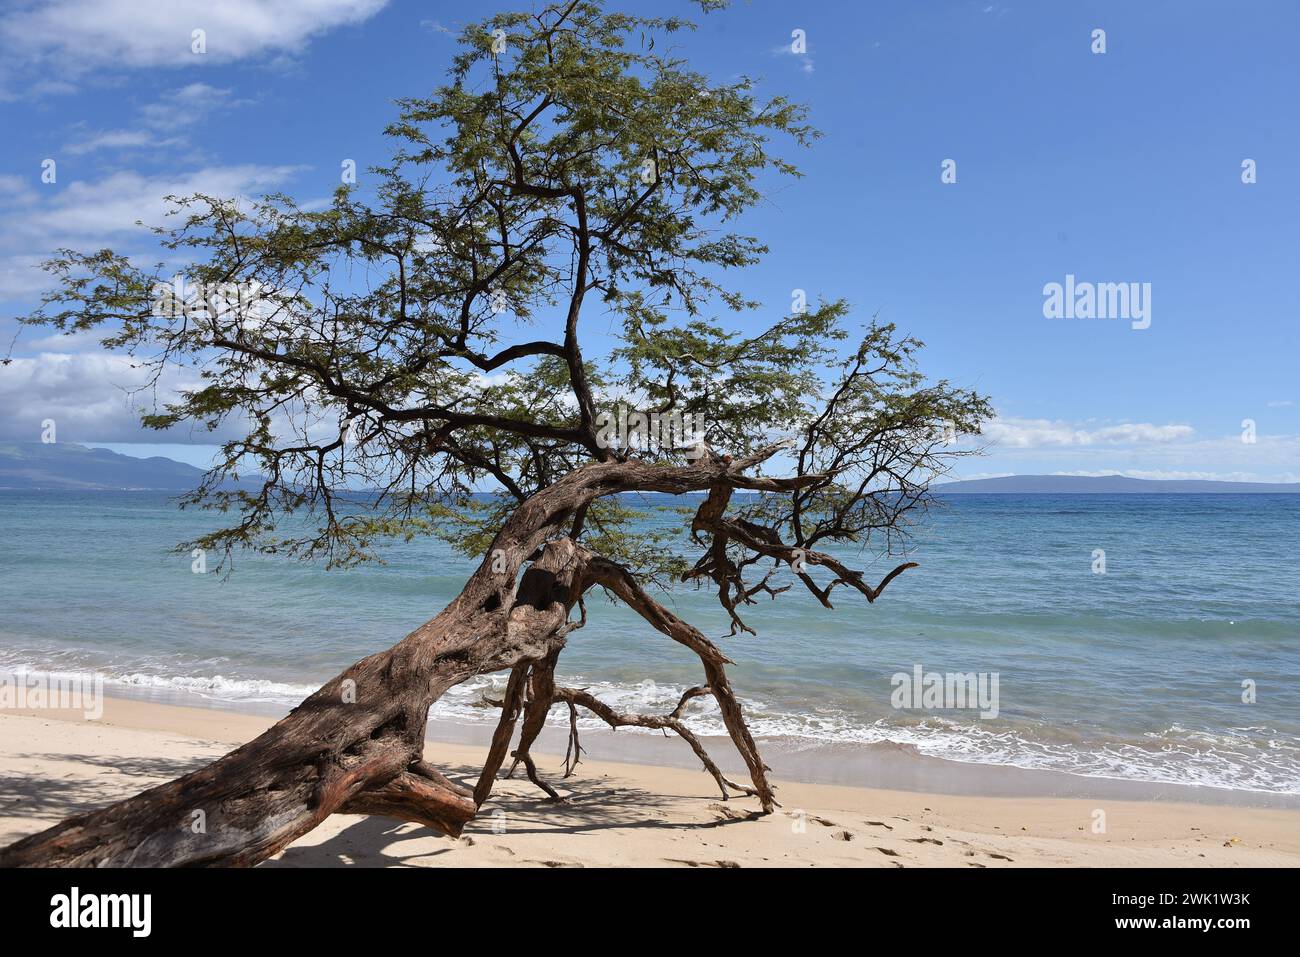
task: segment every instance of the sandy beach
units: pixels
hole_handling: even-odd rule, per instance
[[[703,771],[585,758],[574,776],[561,781],[560,758],[539,753],[539,764],[566,797],[562,804],[551,803],[525,780],[500,781],[490,802],[457,840],[388,819],[336,815],[262,866],[467,866],[805,867],[809,866],[938,867],[1300,866],[1300,809],[1182,801],[949,794],[785,781],[776,767],[782,811],[764,818],[749,800],[722,801]],[[250,739],[272,722],[260,715],[109,698],[101,721],[86,721],[79,711],[0,711],[0,846],[80,811],[90,810],[180,775]],[[481,747],[430,740],[425,757],[457,780],[472,780],[482,759]],[[1093,832],[1098,811],[1104,813],[1105,833]]]

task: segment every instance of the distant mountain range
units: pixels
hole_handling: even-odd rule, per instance
[[[0,443],[0,489],[19,490],[154,490],[183,491],[195,488],[204,474],[203,470],[164,457],[136,458],[103,449],[92,449],[78,444],[60,443]]]
[[[1021,475],[944,483],[933,487],[938,495],[982,493],[1037,494],[1129,494],[1284,493],[1300,493],[1300,483],[1271,483],[1187,480],[1148,480],[1115,475],[1100,476],[1036,475]]]
[[[187,491],[196,487],[204,473],[201,469],[163,457],[137,458],[109,451],[63,442],[51,444],[33,443],[0,443],[0,490],[142,490]],[[1114,475],[1097,477],[1054,475],[1026,475],[953,482],[935,486],[934,491],[939,495],[982,493],[1034,494],[1211,493],[1300,493],[1300,483],[1281,484],[1184,480],[1143,480]]]

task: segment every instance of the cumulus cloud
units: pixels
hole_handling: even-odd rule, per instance
[[[0,189],[0,300],[28,297],[48,287],[47,277],[37,268],[42,260],[59,247],[91,249],[123,239],[147,239],[136,221],[155,226],[162,223],[167,210],[166,195],[183,196],[199,192],[224,197],[252,196],[281,185],[302,167],[245,164],[204,168],[190,172],[151,176],[129,171],[116,172],[98,180],[75,182],[61,188],[57,186],[34,188],[24,183],[12,193]]]
[[[201,377],[201,365],[168,363],[161,371],[128,354],[108,351],[101,347],[102,332],[90,331],[68,335],[52,334],[26,343],[27,350],[0,364],[0,441],[39,442],[45,421],[55,422],[58,440],[92,444],[123,443],[213,445],[248,435],[248,416],[236,410],[211,432],[202,423],[187,421],[167,430],[146,429],[140,422],[142,414],[164,411],[166,406],[182,399],[182,394],[211,385]],[[300,400],[283,404],[270,417],[271,433],[282,438],[331,439],[338,435],[339,413],[314,400],[310,391]]]
[[[0,368],[0,440],[39,442],[45,420],[54,421],[60,441],[139,441],[147,435],[160,442],[165,434],[174,442],[186,442],[191,436],[189,426],[166,433],[146,432],[139,424],[140,414],[173,397],[177,389],[198,386],[198,378],[189,370],[171,370],[160,383],[158,390],[139,391],[148,385],[148,372],[129,357],[100,351],[80,353],[40,353],[32,357],[16,358]],[[213,441],[210,435],[204,432],[201,441]]]
[[[48,278],[40,267],[44,257],[27,254],[15,254],[7,256],[0,256],[0,300],[8,299],[28,298],[38,295],[49,286]]]
[[[138,232],[137,219],[148,225],[161,223],[168,208],[166,195],[183,196],[200,192],[223,197],[249,196],[286,181],[299,167],[241,164],[232,166],[215,167],[187,173],[152,177],[129,171],[117,172],[95,182],[73,182],[63,189],[37,214],[29,214],[20,221],[19,230],[33,236],[105,237],[125,232]]]
[[[196,122],[212,111],[238,104],[232,97],[232,89],[220,88],[201,82],[194,82],[164,94],[159,100],[142,108],[141,113],[146,123],[151,126],[164,128],[180,124],[188,125]]]
[[[76,128],[76,138],[63,147],[70,155],[82,155],[102,150],[150,149],[157,151],[184,146],[188,141],[183,132],[214,112],[242,105],[249,101],[234,99],[231,89],[215,87],[205,83],[195,82],[167,92],[155,101],[146,104],[139,109],[139,125],[133,128],[100,130],[88,130],[83,127]]]
[[[1211,430],[1204,426],[1205,435],[1185,424],[1063,422],[1044,419],[999,418],[984,428],[984,455],[965,461],[959,472],[961,478],[1002,474],[1123,475],[1136,478],[1277,482],[1300,481],[1300,435],[1260,432],[1249,436],[1236,428],[1236,420],[1230,417]]]
[[[1032,448],[1058,446],[1078,446],[1176,442],[1191,439],[1196,432],[1191,426],[1180,424],[1123,423],[1095,428],[1088,428],[1066,422],[1043,419],[998,418],[984,428],[984,434],[988,441],[996,446],[1014,448]]]
[[[283,185],[300,167],[242,164],[151,176],[124,170],[98,180],[34,187],[24,179],[0,180],[0,298],[27,302],[50,285],[47,276],[37,268],[44,257],[60,246],[91,250],[108,245],[152,263],[158,255],[151,236],[134,223],[161,224],[167,209],[165,197],[199,192],[226,197],[248,197]],[[201,385],[193,369],[170,369],[154,384],[149,383],[149,373],[128,356],[107,353],[98,346],[101,335],[92,332],[62,336],[25,328],[12,345],[12,361],[0,367],[0,438],[13,441],[38,441],[44,420],[54,419],[60,440],[109,442],[158,441],[211,443],[229,437],[195,430],[189,424],[162,434],[142,429],[139,415],[172,400],[180,390]],[[178,102],[224,100],[210,87],[180,95]]]
[[[169,0],[165,3],[146,3],[139,0],[30,0],[13,4],[0,18],[0,44],[8,60],[30,66],[52,63],[73,76],[98,68],[174,67],[299,53],[313,37],[332,29],[365,21],[384,7],[388,0],[224,0],[219,5],[207,0]],[[192,33],[200,28],[206,34],[206,54],[192,52]]]

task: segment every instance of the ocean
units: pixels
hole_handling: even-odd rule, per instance
[[[724,637],[729,628],[712,592],[679,586],[662,600],[720,642],[756,736],[792,749],[892,745],[952,761],[1046,769],[1089,777],[1214,787],[1275,795],[1300,795],[1300,495],[969,495],[953,496],[925,517],[909,557],[921,564],[896,579],[874,605],[843,587],[834,592],[835,610],[822,609],[801,587],[742,610],[759,636]],[[385,564],[335,572],[281,558],[239,555],[231,577],[191,572],[191,558],[169,550],[217,521],[210,513],[177,510],[169,494],[155,492],[0,492],[0,672],[100,673],[109,692],[262,711],[287,709],[354,660],[389,646],[440,610],[460,590],[471,564],[432,538],[385,548]],[[573,633],[560,662],[560,678],[627,710],[667,711],[702,676],[694,657],[625,609],[592,594],[587,627]],[[895,708],[900,674],[911,675],[921,672],[973,674],[997,681],[996,718],[973,708]],[[470,724],[496,720],[481,698],[505,685],[500,673],[469,681],[435,704],[433,719]],[[689,710],[689,724],[703,735],[723,732],[717,713],[699,700]],[[867,558],[873,582],[900,560]],[[680,514],[659,509],[646,522],[680,525]]]

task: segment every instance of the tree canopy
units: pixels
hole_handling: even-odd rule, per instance
[[[793,308],[745,335],[746,315],[765,310],[729,284],[729,275],[757,266],[767,247],[739,228],[743,213],[763,200],[763,183],[800,173],[780,151],[805,148],[816,139],[805,108],[780,96],[760,97],[751,79],[716,84],[673,55],[673,37],[691,22],[608,12],[598,0],[567,0],[530,13],[503,13],[464,30],[447,81],[427,96],[402,99],[387,133],[396,146],[390,163],[339,189],[324,209],[305,208],[283,194],[251,199],[199,195],[171,198],[174,223],[156,231],[169,256],[188,262],[179,284],[166,263],[145,267],[111,251],[62,251],[46,265],[58,284],[26,321],[67,330],[103,329],[105,346],[132,353],[159,375],[169,366],[190,366],[204,383],[143,416],[158,430],[187,424],[229,436],[218,462],[188,501],[232,514],[234,520],[184,547],[264,549],[346,564],[370,558],[382,537],[437,531],[468,554],[480,556],[512,508],[585,463],[626,460],[685,462],[701,451],[678,443],[611,443],[601,430],[620,407],[701,422],[708,449],[740,459],[783,439],[790,448],[775,461],[816,482],[743,502],[735,519],[751,526],[752,542],[729,535],[732,559],[703,556],[693,569],[681,550],[632,524],[636,512],[613,498],[590,503],[571,530],[599,552],[650,574],[709,575],[744,595],[743,571],[757,561],[832,540],[891,546],[953,454],[952,435],[978,432],[988,402],[971,391],[923,379],[914,361],[921,342],[873,319],[852,334],[848,304],[836,299]],[[284,523],[286,513],[306,514],[310,522]]]
[[[487,799],[508,753],[552,799],[560,796],[539,774],[529,751],[555,705],[569,710],[568,777],[579,757],[578,707],[613,725],[672,731],[688,743],[721,791],[757,798],[766,814],[778,803],[716,643],[654,599],[643,583],[671,575],[714,588],[735,633],[751,630],[742,609],[792,586],[772,579],[784,567],[824,606],[842,585],[872,601],[910,562],[870,585],[833,544],[891,551],[957,451],[951,439],[978,431],[989,404],[975,392],[921,376],[917,340],[873,319],[853,334],[845,301],[797,302],[768,320],[728,279],[758,265],[766,247],[741,226],[771,180],[799,174],[779,150],[807,147],[815,137],[802,106],[758,93],[749,79],[717,85],[672,55],[672,40],[689,22],[608,12],[598,0],[561,0],[532,13],[503,14],[465,29],[448,81],[426,97],[400,100],[392,161],[317,210],[278,194],[253,200],[199,195],[173,199],[175,223],[157,233],[169,255],[187,261],[183,284],[114,252],[61,252],[47,265],[58,284],[26,322],[69,331],[102,330],[106,347],[130,352],[160,377],[173,365],[192,367],[203,382],[143,418],[158,430],[186,424],[234,436],[190,500],[232,519],[191,545],[227,550],[245,546],[347,564],[371,557],[380,538],[436,531],[479,560],[460,595],[390,649],[355,662],[258,738],[210,765],[132,798],[66,821],[0,852],[0,864],[250,864],[266,859],[337,811],[385,815],[458,834]],[[587,620],[583,594],[596,586],[624,602],[657,630],[699,657],[704,676],[668,715],[623,714],[584,689],[557,687],[556,664],[569,633]],[[423,759],[429,707],[449,688],[478,674],[510,670],[488,756],[472,792]],[[714,699],[752,784],[731,782],[682,718],[687,706],[704,695]],[[684,530],[654,533],[619,495],[626,492],[702,493]],[[186,826],[195,806],[208,813],[204,834]],[[666,415],[669,439],[641,427]]]

